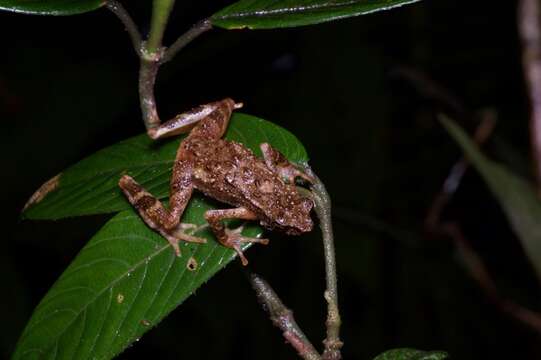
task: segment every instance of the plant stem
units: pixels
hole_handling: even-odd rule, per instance
[[[439,192],[434,199],[425,218],[425,229],[430,233],[435,232],[437,233],[440,226],[443,211],[450,201],[459,187],[463,177],[469,166],[468,160],[464,156],[452,166],[447,177],[443,183]],[[497,114],[492,110],[487,109],[480,112],[478,116],[479,118],[479,123],[473,137],[475,142],[478,146],[482,146],[490,137],[495,127]]]
[[[122,5],[117,0],[108,0],[106,4],[107,8],[115,14],[122,22],[125,26],[131,38],[134,47],[140,59],[139,84],[139,93],[142,115],[147,131],[160,125],[161,121],[157,110],[157,106],[154,94],[154,87],[157,75],[160,65],[171,60],[181,49],[200,35],[212,28],[210,20],[206,19],[198,23],[185,33],[178,38],[168,50],[162,46],[163,35],[167,24],[170,13],[176,0],[154,0],[150,33],[147,41],[143,41],[135,23]]]
[[[154,95],[154,86],[158,70],[160,65],[159,56],[155,58],[151,58],[141,57],[141,61],[139,75],[139,90],[140,104],[144,123],[147,130],[152,129],[160,125],[161,121],[158,115],[156,101]]]
[[[285,306],[269,284],[262,278],[253,272],[250,276],[250,281],[258,299],[268,313],[274,325],[282,330],[284,338],[295,348],[301,358],[307,360],[321,360],[320,356],[296,322],[291,311]]]
[[[325,299],[328,305],[326,325],[327,329],[327,338],[323,341],[325,348],[322,357],[323,360],[337,360],[341,359],[341,355],[340,350],[343,344],[340,340],[339,336],[341,321],[338,305],[337,279],[335,253],[331,213],[331,200],[321,180],[316,176],[307,164],[304,168],[308,175],[312,176],[315,180],[311,187],[312,199],[314,200],[316,213],[320,221],[320,226],[322,233],[324,248],[326,275],[326,284],[327,288],[324,294]]]
[[[162,58],[161,61],[162,64],[169,61],[182,49],[188,44],[200,35],[205,32],[211,29],[212,27],[211,21],[209,19],[205,19],[195,24],[192,28],[182,35],[167,49]]]
[[[441,224],[441,231],[453,240],[461,257],[463,263],[473,279],[477,282],[479,286],[485,293],[488,299],[491,301],[503,311],[516,320],[531,328],[539,334],[541,334],[541,314],[531,310],[513,301],[500,296],[495,283],[480,256],[475,252],[470,243],[464,235],[458,223],[448,222]]]
[[[141,61],[139,77],[139,88],[140,104],[144,121],[147,131],[160,125],[161,121],[158,114],[156,102],[154,94],[154,87],[157,74],[164,51],[162,44],[163,35],[168,21],[169,16],[174,4],[175,0],[153,0],[153,7],[150,34],[141,52],[140,57]]]
[[[160,125],[161,121],[157,110],[157,106],[154,94],[154,87],[157,75],[160,65],[170,60],[184,47],[198,36],[206,31],[211,29],[211,24],[209,20],[204,20],[200,22],[178,38],[169,49],[162,46],[162,39],[169,16],[174,4],[175,0],[154,0],[150,34],[141,53],[141,64],[139,78],[139,89],[140,103],[144,121],[147,131]]]
[[[134,48],[139,57],[141,49],[142,42],[142,38],[137,26],[131,17],[122,4],[115,0],[107,0],[106,7],[117,16],[124,25],[131,39]]]
[[[153,9],[151,23],[151,28],[150,33],[148,39],[146,43],[146,49],[149,54],[157,53],[161,51],[163,35],[167,24],[170,13],[174,5],[175,0],[153,0]]]

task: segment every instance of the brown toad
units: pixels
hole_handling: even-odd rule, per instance
[[[179,256],[179,240],[202,243],[206,240],[184,233],[185,230],[193,225],[180,223],[181,217],[194,189],[198,189],[208,196],[236,207],[232,209],[208,210],[204,216],[221,245],[234,249],[238,254],[244,266],[248,263],[241,250],[240,244],[246,242],[268,243],[268,239],[248,238],[240,234],[242,227],[232,230],[226,228],[222,220],[229,219],[259,220],[260,224],[269,229],[277,229],[293,235],[311,231],[313,225],[310,215],[313,205],[312,201],[299,195],[295,186],[295,178],[300,177],[311,183],[313,179],[295,167],[279,152],[266,143],[260,145],[264,159],[257,158],[250,150],[240,143],[221,139],[226,130],[232,111],[243,106],[228,98],[220,101],[200,106],[171,120],[148,132],[152,140],[176,135],[190,131],[189,135],[181,142],[175,158],[170,186],[170,206],[167,210],[161,202],[139,185],[134,179],[127,175],[122,176],[118,184],[129,200],[149,227],[156,230],[168,240]]]

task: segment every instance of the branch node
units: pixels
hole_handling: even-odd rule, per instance
[[[147,42],[143,41],[139,49],[139,52],[141,60],[147,62],[159,64],[164,55],[165,51],[166,51],[166,47],[161,47],[156,51],[149,51],[147,46]]]

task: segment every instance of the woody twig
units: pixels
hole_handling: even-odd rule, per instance
[[[258,299],[268,313],[273,324],[281,330],[283,335],[286,340],[297,352],[302,359],[309,360],[320,360],[321,358],[319,354],[298,325],[295,320],[292,311],[287,308],[269,284],[257,274],[250,274],[250,281]]]
[[[139,93],[142,115],[147,131],[155,128],[161,124],[154,93],[154,88],[156,79],[160,66],[164,63],[169,61],[182,49],[192,41],[205,32],[212,28],[210,20],[202,20],[181,36],[168,48],[162,45],[163,36],[169,16],[174,5],[174,0],[154,0],[150,31],[148,38],[144,40],[131,17],[125,8],[117,0],[107,0],[106,7],[118,17],[124,25],[129,34],[135,50],[140,60],[139,83]]]

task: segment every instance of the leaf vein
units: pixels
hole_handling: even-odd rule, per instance
[[[107,318],[107,314],[108,314],[113,300],[112,291],[112,287],[108,289],[109,294],[109,298],[108,305],[104,313],[103,320],[100,326],[100,328],[98,332],[96,337],[94,337],[94,340],[90,349],[89,354],[90,355],[92,354],[97,343],[101,336],[103,327],[105,324]]]
[[[148,268],[148,263],[145,262],[145,265],[143,269],[143,273],[139,282],[137,291],[136,292],[134,296],[134,300],[131,303],[129,308],[124,315],[124,316],[120,322],[119,322],[116,330],[117,338],[113,340],[119,339],[120,335],[119,329],[121,329],[124,324],[124,323],[130,314],[134,307],[134,304],[137,302],[139,294],[142,288],[145,281]]]

